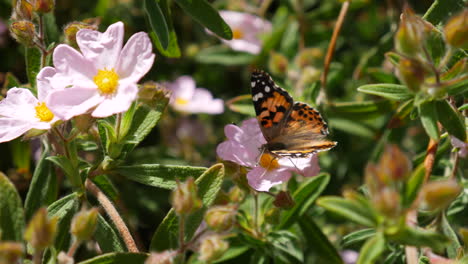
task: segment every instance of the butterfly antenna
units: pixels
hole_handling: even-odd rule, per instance
[[[301,173],[301,171],[303,174],[303,171],[300,170],[296,165],[293,160],[294,159],[288,158],[290,161],[294,166],[297,170],[297,171]]]
[[[260,153],[256,158],[257,162],[256,162],[255,166],[258,166],[259,164],[260,159],[264,153],[265,152],[265,148],[263,147],[261,147],[261,151]]]

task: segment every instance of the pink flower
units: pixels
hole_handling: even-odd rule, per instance
[[[193,78],[189,76],[181,76],[173,82],[165,84],[172,92],[170,104],[175,110],[183,112],[194,113],[198,113],[219,114],[224,112],[224,104],[223,100],[219,99],[214,99],[211,93],[207,89],[201,88],[196,88],[195,82]]]
[[[37,76],[38,98],[35,97],[28,89],[22,88],[12,88],[8,90],[6,98],[0,101],[0,143],[12,140],[33,129],[38,130],[47,130],[51,128],[55,122],[59,120],[49,109],[47,103],[45,103],[52,90],[52,88],[49,82],[51,77],[55,72],[50,68],[44,70]]]
[[[291,172],[296,172],[307,177],[318,175],[319,169],[317,155],[313,155],[307,158],[275,158],[271,154],[260,152],[262,146],[266,141],[255,118],[245,120],[240,127],[233,125],[229,125],[225,126],[225,134],[228,139],[217,146],[217,153],[220,158],[234,162],[251,170],[247,174],[248,183],[251,187],[259,191],[267,191],[274,186],[282,183],[288,181],[291,176]]]
[[[468,153],[468,143],[466,142],[464,142],[454,136],[450,136],[452,146],[456,148],[458,148],[458,155],[463,158],[467,157]]]
[[[47,104],[56,115],[65,120],[89,112],[95,117],[105,117],[126,111],[137,96],[138,91],[137,82],[149,71],[152,66],[155,56],[152,52],[152,45],[146,33],[140,32],[133,35],[123,48],[124,26],[122,22],[118,22],[109,26],[104,33],[88,29],[83,29],[78,32],[76,37],[81,53],[67,45],[61,44],[54,50],[53,59],[56,72],[51,81],[53,87],[60,90],[53,92],[48,99]]]
[[[351,250],[344,250],[340,252],[340,254],[344,263],[347,264],[353,264],[357,263],[358,257],[359,257],[359,253],[355,251]]]
[[[234,50],[238,51],[242,51],[253,54],[259,54],[262,48],[262,42],[260,38],[260,35],[271,31],[271,23],[251,14],[239,12],[231,11],[220,11],[220,15],[231,28],[233,33],[233,40],[227,40],[221,39],[223,42]]]

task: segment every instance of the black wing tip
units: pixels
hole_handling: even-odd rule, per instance
[[[264,70],[258,69],[254,69],[252,72],[252,78],[265,77],[269,77],[270,75],[266,72]]]

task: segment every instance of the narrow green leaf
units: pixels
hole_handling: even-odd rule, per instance
[[[395,233],[387,233],[387,238],[392,241],[400,244],[421,247],[429,247],[437,251],[441,251],[449,244],[449,239],[445,236],[437,232],[425,230],[420,228],[414,228],[406,226],[399,230]]]
[[[12,159],[14,165],[18,170],[22,170],[28,173],[30,172],[31,154],[31,145],[30,143],[19,138],[16,139],[11,141],[9,141],[9,146],[11,151]]]
[[[457,81],[456,83],[446,86],[445,88],[447,91],[448,95],[453,96],[460,94],[464,94],[468,92],[468,79],[464,79],[464,80]]]
[[[118,199],[118,191],[111,181],[107,175],[98,175],[92,179],[92,182],[96,184],[103,193],[112,200],[115,201]]]
[[[113,252],[126,252],[126,247],[124,243],[119,235],[118,231],[116,231],[114,227],[107,222],[105,218],[100,215],[99,214],[96,230],[94,234],[94,237],[99,246],[104,253]]]
[[[130,107],[123,115],[120,125],[119,137],[118,141],[119,141],[127,135],[130,128],[132,124],[133,118],[137,108],[137,103],[135,102],[133,103],[132,103]]]
[[[411,206],[411,205],[416,198],[422,185],[424,181],[425,175],[425,169],[424,164],[420,164],[412,173],[405,186],[405,193],[403,199],[403,204],[407,207]]]
[[[459,251],[462,247],[457,235],[448,221],[447,217],[445,213],[443,213],[441,218],[441,230],[443,234],[447,236],[450,240],[450,243],[447,243],[447,247],[446,248],[447,254],[450,259],[455,259],[458,255]]]
[[[160,42],[156,40],[157,36],[154,32],[150,32],[150,36],[157,48],[161,53],[163,55],[167,57],[173,58],[177,58],[181,56],[180,48],[178,44],[177,35],[174,29],[171,12],[170,5],[170,0],[159,0],[158,3],[165,18],[167,25],[169,33],[169,43],[167,49],[163,48]]]
[[[315,253],[321,257],[325,260],[330,264],[339,264],[343,263],[342,259],[336,249],[328,239],[323,233],[320,228],[310,216],[304,215],[299,219],[299,224],[302,231],[307,242],[308,247]]]
[[[166,50],[169,44],[169,30],[163,13],[159,5],[157,0],[144,0],[143,4],[143,8],[145,12],[152,30],[156,34],[157,40],[161,44],[162,48]]]
[[[372,228],[367,228],[369,229],[364,229],[353,232],[343,237],[342,241],[341,242],[342,247],[345,248],[349,246],[364,240],[366,240],[375,235],[376,231]]]
[[[385,250],[385,239],[383,234],[381,233],[377,233],[377,234],[367,241],[361,249],[357,263],[358,264],[373,264],[379,258]]]
[[[76,193],[72,193],[51,204],[48,208],[48,216],[51,218],[55,217],[58,218],[57,229],[57,234],[54,243],[55,247],[58,251],[67,250],[70,244],[70,229],[71,221],[74,215],[78,212],[79,208],[79,197]]]
[[[228,47],[221,45],[217,45],[219,46],[214,46],[203,49],[194,56],[195,60],[201,63],[212,64],[217,64],[229,66],[236,65],[246,65],[252,62],[255,56],[249,53],[234,51]]]
[[[377,132],[375,129],[366,124],[362,122],[357,122],[349,119],[343,118],[334,117],[330,117],[328,120],[331,127],[335,129],[341,130],[345,132],[353,134],[361,137],[374,139]]]
[[[333,104],[330,108],[331,113],[328,115],[336,115],[342,117],[356,118],[369,119],[377,117],[394,109],[394,105],[391,101],[385,100],[381,100],[377,101],[373,101],[351,102],[347,102],[337,103]]]
[[[293,199],[295,203],[294,207],[284,212],[282,216],[281,222],[276,229],[288,229],[294,222],[312,206],[316,199],[322,192],[325,188],[329,181],[330,177],[328,174],[321,174],[321,175],[311,178],[303,184],[295,191],[293,195]]]
[[[267,252],[276,261],[281,261],[284,263],[289,263],[293,264],[295,263],[299,264],[304,263],[304,254],[302,249],[298,246],[299,242],[299,238],[293,233],[289,231],[285,230],[278,230],[280,231],[271,232],[267,235],[266,239],[271,247]]]
[[[72,184],[73,186],[78,188],[82,186],[83,184],[77,168],[74,167],[71,161],[64,156],[50,156],[45,159],[52,162],[56,165],[62,169]]]
[[[143,264],[146,259],[149,255],[146,253],[108,253],[77,263],[80,264],[130,264],[128,263],[135,264]]]
[[[173,189],[176,185],[176,179],[183,181],[190,177],[198,178],[197,177],[207,170],[207,168],[201,167],[182,166],[170,165],[148,164],[141,164],[143,165],[121,166],[116,168],[116,172],[126,177],[131,180],[144,184],[151,186],[168,189]]]
[[[40,70],[41,62],[41,53],[38,48],[33,47],[31,48],[26,48],[25,54],[26,58],[26,71],[29,82],[34,92],[35,90],[36,92],[36,77]]]
[[[359,224],[370,227],[374,227],[377,223],[375,217],[370,208],[366,208],[354,201],[347,200],[339,197],[325,196],[318,199],[317,202],[318,205],[326,209],[342,216]]]
[[[3,86],[5,88],[21,87],[21,83],[20,82],[13,73],[9,72],[7,72],[5,76],[5,80]]]
[[[202,25],[220,37],[228,40],[232,40],[232,32],[230,28],[225,21],[224,21],[215,8],[212,7],[207,1],[203,0],[175,0],[176,3],[195,20]]]
[[[360,86],[357,90],[360,92],[380,96],[392,100],[400,101],[404,101],[413,98],[413,94],[411,94],[409,90],[403,85],[393,84],[371,84],[367,85]]]
[[[56,23],[55,16],[53,12],[51,12],[44,15],[43,16],[45,32],[45,38],[47,47],[48,46],[53,43],[57,43],[59,40],[61,33]]]
[[[433,139],[437,141],[439,140],[440,135],[437,123],[437,118],[438,120],[436,108],[435,101],[426,101],[421,104],[418,109],[421,121],[422,124],[427,134]]]
[[[438,117],[440,122],[447,131],[450,134],[456,137],[462,141],[466,141],[466,131],[464,119],[462,119],[458,111],[450,105],[450,103],[445,100],[441,100],[436,102]]]
[[[49,205],[56,200],[58,191],[58,185],[56,176],[51,162],[45,159],[50,155],[49,147],[47,143],[46,145],[45,143],[43,152],[39,161],[38,162],[33,175],[26,198],[25,205],[25,216],[28,221],[34,213],[41,207]]]
[[[203,219],[203,216],[208,207],[213,203],[221,187],[224,176],[224,168],[223,164],[216,164],[211,167],[202,174],[195,182],[198,187],[198,195],[202,200],[203,204],[203,208],[195,213],[189,216],[186,221],[187,225],[186,226],[185,235],[186,239],[190,239],[193,235]],[[157,251],[161,251],[173,248],[177,248],[178,234],[178,218],[173,209],[171,209],[157,229],[153,236],[150,246],[150,250]]]
[[[1,240],[23,241],[23,232],[25,225],[24,212],[21,199],[15,187],[5,174],[0,171],[0,220]]]
[[[465,4],[463,0],[435,0],[422,18],[435,25],[437,25],[442,22],[443,22],[451,16],[458,12],[464,8]]]

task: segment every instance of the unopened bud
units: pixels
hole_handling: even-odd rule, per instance
[[[444,27],[444,31],[447,42],[454,47],[464,49],[468,49],[468,9],[465,10],[451,18]]]
[[[425,79],[426,71],[422,63],[418,60],[405,58],[401,58],[399,62],[398,69],[399,76],[401,80],[411,91],[415,92],[419,91]]]
[[[32,47],[34,43],[35,33],[35,26],[32,22],[24,20],[20,21],[13,22],[10,26],[10,31],[12,36],[20,43],[28,47]]]
[[[187,47],[185,49],[185,53],[187,57],[194,57],[198,54],[200,50],[200,46],[197,44],[192,44],[194,43],[187,45]]]
[[[34,11],[40,13],[44,14],[48,13],[52,11],[55,5],[55,0],[34,0]]]
[[[275,196],[275,200],[273,202],[274,205],[279,208],[288,209],[292,208],[295,204],[295,203],[290,193],[289,192],[281,191]]]
[[[15,5],[14,13],[12,19],[15,20],[32,20],[33,16],[33,7],[29,1],[27,0],[16,0],[14,5]]]
[[[266,222],[272,225],[278,225],[280,222],[281,211],[279,208],[273,207],[266,212],[264,217]]]
[[[171,195],[171,202],[174,209],[177,214],[181,215],[185,215],[190,214],[196,211],[202,207],[202,202],[198,196],[197,190],[197,186],[195,184],[194,179],[191,177],[186,180],[186,181],[182,183],[178,183],[176,188],[174,190]]]
[[[410,175],[411,171],[411,161],[404,152],[402,152],[400,148],[396,145],[387,145],[385,148],[379,163],[380,170],[388,174],[390,178],[394,181],[404,181]]]
[[[201,243],[199,251],[199,258],[201,261],[210,262],[214,261],[222,257],[228,248],[229,244],[225,241],[218,235],[212,235],[205,238],[204,239]]]
[[[450,180],[445,180],[429,182],[422,188],[423,204],[428,210],[434,210],[446,208],[460,193],[462,189],[456,181],[449,179]]]
[[[68,256],[66,252],[61,251],[57,256],[57,263],[60,264],[74,264],[74,258],[70,256]]]
[[[82,22],[78,22],[74,21],[76,22],[72,22],[65,26],[64,30],[65,40],[67,44],[74,47],[78,47],[76,40],[76,35],[80,29],[89,29],[96,30],[97,28],[96,26],[87,24]]]
[[[0,242],[0,264],[2,264],[17,263],[18,259],[23,255],[23,246],[21,243],[15,242],[6,241],[4,242]]]
[[[236,220],[237,206],[229,205],[224,206],[214,206],[207,210],[205,214],[204,219],[207,225],[215,231],[220,232],[226,231],[232,228]]]
[[[76,116],[73,118],[75,122],[75,126],[77,127],[80,132],[87,133],[94,123],[96,119],[91,116],[91,114],[81,114],[83,115]]]
[[[171,91],[161,85],[157,83],[152,81],[144,82],[140,87],[138,95],[138,100],[141,101],[147,105],[155,108],[161,105],[166,105],[169,100],[171,96]]]
[[[175,257],[177,253],[176,251],[168,250],[167,251],[159,252],[152,252],[148,258],[146,259],[145,264],[170,264],[174,263],[174,257]]]
[[[299,67],[300,69],[304,68],[308,66],[312,66],[321,61],[323,56],[324,55],[322,50],[318,48],[306,48],[299,52],[297,56],[295,57],[294,61],[295,65]]]
[[[374,194],[372,198],[373,203],[376,209],[382,214],[390,218],[395,218],[399,216],[401,212],[400,201],[400,196],[398,192],[393,189],[389,188],[384,188],[379,192]]]
[[[273,52],[272,51],[270,56],[269,63],[269,68],[271,73],[275,75],[278,75],[283,76],[286,74],[288,66],[288,59],[283,55],[279,53]]]
[[[230,189],[228,195],[230,202],[235,203],[240,203],[244,200],[245,196],[245,192],[238,186],[236,185]]]
[[[414,14],[413,10],[407,7],[401,15],[401,19],[399,27],[395,37],[395,47],[397,51],[402,53],[406,55],[412,56],[419,52],[421,49],[426,37],[426,33],[429,28],[429,24],[423,20],[418,16]]]
[[[76,240],[82,241],[89,240],[93,235],[97,225],[98,212],[98,208],[94,208],[85,211],[81,211],[74,216],[71,225],[71,233],[78,239]]]
[[[30,221],[25,231],[24,238],[32,245],[35,250],[42,250],[46,248],[51,245],[54,241],[56,233],[57,223],[57,218],[49,219],[47,215],[47,211],[46,208],[40,208],[33,216]]]

